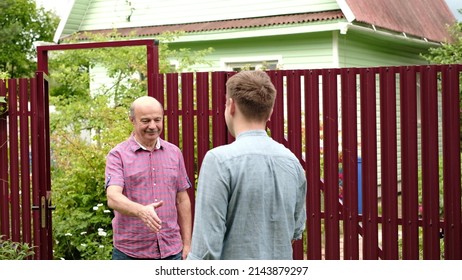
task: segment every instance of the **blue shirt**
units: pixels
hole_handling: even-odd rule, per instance
[[[305,228],[306,214],[306,190],[307,184],[304,170],[296,157],[291,151],[268,136],[264,130],[254,130],[241,133],[233,143],[215,148],[206,153],[199,174],[191,250],[187,259],[226,259],[230,260],[247,259],[292,259],[292,240],[300,239]]]

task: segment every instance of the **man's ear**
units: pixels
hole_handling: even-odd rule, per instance
[[[228,100],[230,108],[229,109],[230,114],[233,115],[235,114],[236,108],[236,104],[232,98],[229,98]]]
[[[271,119],[272,114],[273,112],[273,108],[272,108],[270,113],[268,117],[268,120],[266,121],[270,121]]]

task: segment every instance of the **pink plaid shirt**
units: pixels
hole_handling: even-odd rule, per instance
[[[111,150],[107,156],[106,167],[106,188],[111,185],[123,186],[123,194],[133,201],[145,205],[158,201],[164,201],[163,205],[155,210],[162,221],[162,230],[156,234],[149,230],[139,218],[126,216],[114,210],[115,216],[112,222],[113,232],[113,244],[117,249],[130,256],[137,258],[148,258],[161,259],[179,253],[182,249],[182,242],[177,217],[176,198],[177,192],[184,191],[191,186],[185,168],[183,156],[179,148],[172,144],[159,138],[161,148],[151,151],[145,150],[137,143],[133,136],[121,143]]]

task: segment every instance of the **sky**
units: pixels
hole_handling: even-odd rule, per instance
[[[55,11],[58,16],[62,16],[64,13],[68,8],[67,6],[68,6],[71,1],[72,0],[35,0],[36,3],[43,6],[46,9]]]
[[[449,7],[458,21],[462,22],[462,14],[458,13],[457,9],[462,9],[462,1],[460,0],[446,0],[447,3]]]
[[[36,0],[36,3],[41,4],[47,9],[52,10],[53,10],[59,15],[63,15],[63,14],[67,9],[68,4],[72,1],[70,0]],[[458,13],[457,9],[462,9],[462,0],[446,0],[447,3],[449,7],[458,21],[462,21],[462,14]],[[191,0],[186,0],[189,1]]]

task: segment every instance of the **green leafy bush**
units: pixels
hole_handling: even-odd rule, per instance
[[[15,242],[13,241],[4,239],[4,235],[0,236],[0,260],[24,260],[34,255],[34,248],[30,246],[26,243]]]

